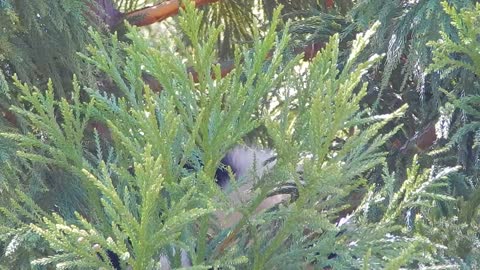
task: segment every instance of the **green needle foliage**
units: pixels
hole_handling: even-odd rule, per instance
[[[92,5],[94,1],[86,0],[60,1],[62,0],[46,1],[6,0],[0,2],[0,24],[2,28],[0,32],[0,66],[2,73],[9,77],[16,73],[20,80],[37,86],[44,87],[50,78],[54,83],[57,96],[66,97],[71,90],[71,79],[73,74],[83,77],[82,64],[76,56],[76,52],[83,49],[89,38],[86,28],[89,23],[88,15],[89,10],[88,5]],[[9,104],[2,101],[0,109],[7,109]]]
[[[458,128],[450,137],[445,149],[440,149],[440,153],[463,143],[462,138],[468,137],[472,138],[472,159],[474,160],[471,173],[457,176],[458,180],[467,179],[471,184],[463,198],[459,198],[455,208],[456,218],[440,220],[443,224],[429,234],[432,239],[437,239],[447,245],[448,249],[445,253],[450,256],[459,256],[464,266],[474,268],[480,264],[478,250],[475,246],[479,238],[473,232],[478,230],[478,206],[480,205],[478,183],[478,173],[480,169],[478,165],[479,155],[479,142],[480,127],[479,94],[477,88],[457,99],[458,88],[455,87],[443,90],[451,103],[462,113],[466,116],[465,124]],[[453,85],[457,85],[457,79],[453,79],[448,75],[459,70],[467,73],[475,79],[480,73],[479,30],[480,5],[478,3],[471,8],[458,9],[446,2],[442,2],[442,6],[451,19],[451,24],[456,30],[456,36],[447,35],[446,32],[441,32],[441,39],[428,43],[433,49],[433,63],[429,66],[429,71],[438,73],[442,76],[451,80]]]
[[[445,11],[452,19],[451,23],[455,28],[457,32],[458,40],[451,38],[446,32],[440,32],[441,39],[437,41],[433,41],[428,44],[436,49],[433,51],[434,59],[433,57],[434,62],[430,67],[430,71],[437,70],[441,71],[443,77],[448,74],[454,69],[465,69],[478,76],[480,75],[480,53],[478,47],[479,43],[478,38],[480,31],[478,27],[480,23],[478,16],[480,11],[480,7],[478,3],[474,9],[464,9],[459,12],[452,6],[451,6],[446,2],[442,2],[442,5]],[[455,59],[455,56],[461,56],[467,56],[469,61],[463,61],[459,59]]]
[[[189,41],[175,40],[176,51],[166,43],[154,49],[133,27],[128,27],[127,42],[113,34],[109,39],[90,29],[91,44],[79,56],[113,82],[119,94],[114,96],[94,87],[81,88],[74,77],[71,98],[56,97],[52,81],[44,92],[14,79],[21,96],[12,110],[25,118],[30,131],[25,134],[6,132],[0,134],[3,138],[16,143],[17,158],[29,166],[26,171],[12,163],[7,172],[9,180],[1,191],[0,224],[0,241],[5,251],[0,263],[26,268],[31,267],[19,258],[26,253],[31,266],[40,269],[112,269],[109,253],[118,255],[122,269],[160,269],[167,259],[172,267],[181,267],[181,252],[186,252],[197,269],[358,269],[393,269],[423,267],[449,268],[468,265],[468,260],[475,261],[475,242],[465,237],[451,241],[465,232],[472,237],[477,226],[475,208],[480,201],[476,191],[468,202],[453,198],[449,189],[449,177],[461,168],[454,166],[424,169],[416,157],[408,168],[405,179],[399,178],[385,166],[388,154],[383,147],[401,126],[382,132],[392,121],[400,119],[408,108],[404,105],[388,114],[379,115],[361,105],[368,93],[366,78],[369,70],[381,61],[382,56],[375,54],[365,57],[364,52],[380,26],[376,23],[364,33],[356,35],[347,53],[340,49],[340,35],[335,34],[301,75],[297,70],[302,56],[284,59],[290,39],[289,22],[279,34],[280,8],[273,12],[271,23],[265,31],[252,27],[253,41],[251,48],[237,48],[234,53],[235,69],[223,78],[217,61],[217,42],[224,28],[202,26],[203,12],[195,9],[193,3],[187,3],[179,18],[179,27]],[[221,190],[215,182],[215,172],[226,153],[262,125],[266,128],[266,138],[278,154],[275,166],[261,176],[254,175],[231,183],[234,191],[248,180],[252,183],[247,202],[235,205],[229,197],[231,190]],[[48,196],[32,197],[24,183],[36,166],[47,168],[55,177],[44,176],[42,184]],[[294,185],[297,191],[287,200],[266,211],[256,211],[262,202],[286,185]],[[453,204],[460,218],[448,220],[437,212],[442,204]],[[278,91],[278,109],[266,110],[263,103],[272,91]],[[241,220],[229,226],[221,226],[219,216],[238,213]],[[143,74],[151,75],[163,88],[156,93],[142,80]],[[379,185],[368,178],[384,166]],[[447,9],[457,23],[456,13]]]

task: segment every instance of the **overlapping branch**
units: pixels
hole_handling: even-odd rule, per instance
[[[172,0],[148,7],[126,13],[122,13],[118,11],[110,0],[97,0],[97,8],[104,8],[103,12],[94,12],[100,15],[103,14],[102,18],[107,25],[112,29],[114,29],[125,20],[131,24],[137,26],[144,26],[159,22],[177,14],[182,7],[179,0]],[[298,54],[303,53],[305,62],[311,60],[324,45],[323,42],[318,42],[294,49],[294,53]],[[221,70],[221,76],[224,77],[235,68],[233,61],[220,62]],[[198,7],[221,1],[219,0],[192,0],[195,2],[195,6]],[[162,87],[156,83],[150,77],[148,83],[153,86],[153,90],[160,91]],[[198,82],[198,75],[194,69],[189,67],[188,71],[192,76],[195,82]]]
[[[177,14],[181,7],[180,1],[176,0],[171,0],[163,3],[130,12],[125,14],[125,18],[130,24],[138,26],[144,26],[152,24],[166,19]],[[210,4],[220,0],[195,0],[195,6],[198,7]]]

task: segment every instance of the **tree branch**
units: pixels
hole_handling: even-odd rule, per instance
[[[180,5],[179,0],[171,0],[166,2],[149,7],[129,12],[125,14],[125,18],[130,24],[138,26],[144,26],[152,24],[166,19],[179,13]],[[198,7],[219,1],[220,0],[195,0],[196,7]]]
[[[305,61],[309,61],[313,59],[317,54],[324,46],[325,44],[322,42],[317,42],[305,46],[303,47],[299,47],[294,49],[294,54],[298,54],[303,53],[304,55],[303,60]],[[221,68],[221,76],[222,78],[232,71],[235,67],[233,61],[229,60],[224,62],[219,63]],[[194,69],[192,68],[188,68],[188,72],[192,75],[194,82],[198,82],[198,75]],[[271,58],[271,54],[270,52],[265,60],[267,60]],[[212,78],[216,79],[213,74],[212,73]]]
[[[316,42],[303,47],[299,47],[294,49],[294,54],[298,54],[303,53],[304,55],[303,60],[308,61],[312,60],[317,54],[325,45],[323,42]],[[144,80],[150,87],[154,92],[160,92],[162,89],[162,87],[154,77],[146,73],[144,73],[142,77]],[[227,75],[235,68],[234,61],[230,60],[227,60],[222,62],[218,63],[220,65],[221,73],[220,72],[221,78],[225,77]],[[197,84],[199,81],[198,73],[191,67],[187,68],[187,72],[192,75],[193,81]],[[211,75],[213,79],[218,79],[212,71]],[[269,54],[265,60],[271,59],[271,54]]]

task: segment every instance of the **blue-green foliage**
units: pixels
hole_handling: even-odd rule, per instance
[[[434,225],[438,227],[435,231],[431,231],[427,235],[433,239],[440,241],[448,247],[444,254],[460,257],[463,265],[467,268],[475,268],[480,264],[478,250],[475,245],[479,240],[478,235],[472,232],[478,231],[479,224],[478,220],[479,216],[478,207],[480,205],[478,184],[479,160],[480,153],[478,140],[480,132],[480,112],[479,108],[480,98],[478,91],[478,77],[480,73],[480,44],[479,40],[480,12],[480,3],[471,8],[458,9],[444,1],[442,4],[445,11],[451,19],[451,24],[457,31],[455,36],[450,35],[445,32],[441,32],[441,38],[428,44],[433,48],[433,62],[429,68],[429,72],[435,72],[446,78],[453,72],[459,70],[467,73],[476,81],[474,89],[460,89],[461,93],[469,93],[458,98],[456,94],[460,91],[456,88],[443,90],[452,103],[465,117],[465,123],[450,136],[448,143],[443,151],[454,146],[461,145],[465,137],[472,137],[471,157],[473,161],[471,174],[461,174],[456,176],[454,180],[468,183],[466,190],[454,206],[456,216],[449,219],[444,218]],[[452,85],[457,85],[458,78],[451,78]]]
[[[23,81],[38,86],[45,86],[50,78],[55,84],[55,91],[58,96],[66,97],[71,87],[71,78],[74,73],[81,77],[86,79],[82,64],[75,56],[76,52],[83,49],[89,38],[86,28],[89,23],[87,18],[93,18],[93,14],[86,15],[89,11],[89,5],[94,5],[94,1],[84,0],[60,1],[62,0],[46,1],[5,0],[0,2],[0,22],[2,26],[0,38],[0,69],[9,77],[15,73]],[[0,104],[3,110],[11,103],[1,100]]]

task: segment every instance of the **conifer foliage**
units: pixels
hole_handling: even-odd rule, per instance
[[[479,30],[480,6],[467,1],[395,1],[381,6],[379,1],[210,1],[55,1],[0,1],[0,22],[14,27],[1,29],[6,35],[0,37],[0,95],[6,98],[0,104],[3,120],[0,126],[0,249],[0,269],[165,269],[185,266],[185,256],[197,269],[473,269],[479,265],[478,241],[480,193],[478,187],[479,121],[477,77],[480,73]],[[276,152],[275,165],[262,174],[234,180],[232,170],[230,188],[222,190],[214,181],[223,156],[236,145],[246,143],[266,144]],[[176,5],[172,40],[150,42],[134,23],[147,19],[146,11]],[[264,211],[256,211],[265,199],[280,192],[290,198]],[[236,204],[231,198],[248,180],[252,187],[245,201]],[[108,15],[116,15],[114,24],[104,20],[102,26],[87,27]],[[220,219],[231,214],[240,215],[239,221],[226,224]],[[308,7],[319,12],[298,12],[298,7]],[[231,58],[230,68],[225,71],[222,60]],[[425,131],[412,134],[412,129],[427,125]],[[61,50],[39,48],[46,45],[61,46]],[[242,13],[249,14],[241,24],[237,17]],[[433,17],[436,25],[425,21]],[[13,51],[15,45],[25,50]]]

